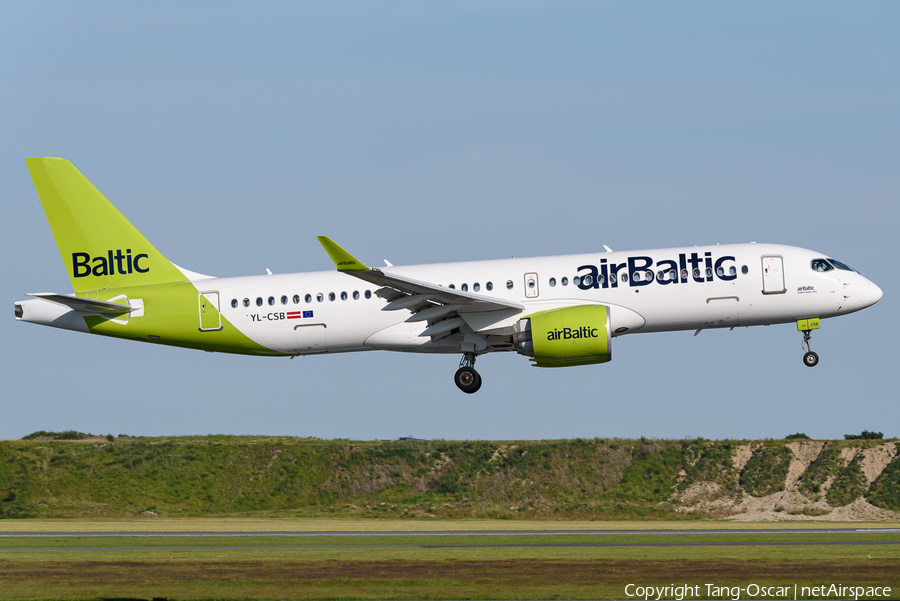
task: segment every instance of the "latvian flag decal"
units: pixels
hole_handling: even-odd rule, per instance
[[[295,311],[293,312],[287,312],[287,319],[313,318],[313,311]]]

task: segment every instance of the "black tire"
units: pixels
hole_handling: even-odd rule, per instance
[[[814,367],[818,364],[819,360],[818,355],[814,352],[809,351],[804,355],[803,360],[804,364],[809,367]]]
[[[462,367],[457,370],[454,377],[454,381],[458,388],[463,392],[469,394],[475,393],[480,389],[482,382],[481,376],[471,367]]]

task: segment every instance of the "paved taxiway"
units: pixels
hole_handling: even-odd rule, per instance
[[[253,537],[370,537],[461,536],[555,536],[572,535],[607,536],[674,535],[768,535],[791,534],[900,534],[900,528],[849,528],[731,529],[686,529],[629,530],[625,529],[609,530],[534,530],[394,531],[263,531],[143,532],[20,532],[0,533],[0,538],[94,538],[105,537],[144,538],[150,537],[158,538]]]
[[[900,540],[861,540],[829,541],[815,540],[816,535],[900,534],[900,528],[852,528],[732,529],[698,529],[671,530],[547,530],[419,531],[385,531],[377,532],[355,531],[323,531],[159,532],[35,532],[0,533],[0,539],[59,538],[193,538],[259,537],[264,538],[289,537],[405,537],[542,536],[569,536],[573,535],[596,536],[724,535],[736,538],[755,535],[809,535],[809,541],[761,541],[745,540],[697,542],[602,542],[453,544],[376,544],[295,545],[195,546],[35,547],[14,547],[0,548],[0,552],[7,551],[90,551],[113,550],[228,550],[251,549],[392,549],[415,548],[427,549],[450,548],[527,548],[550,547],[636,547],[763,546],[900,544]]]
[[[764,542],[741,541],[727,542],[705,542],[611,543],[594,543],[500,544],[457,544],[435,545],[282,545],[214,546],[188,546],[166,547],[140,546],[118,547],[22,547],[0,548],[0,552],[9,551],[118,551],[129,550],[154,551],[193,550],[232,550],[317,549],[321,550],[356,549],[435,549],[458,548],[496,548],[609,547],[691,547],[714,546],[794,546],[847,545],[900,545],[900,541],[798,541]]]

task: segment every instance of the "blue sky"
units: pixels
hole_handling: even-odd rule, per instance
[[[0,146],[2,289],[10,313],[0,324],[1,437],[16,438],[38,429],[151,435],[225,433],[359,438],[536,439],[568,437],[765,438],[801,431],[822,439],[869,429],[897,437],[897,226],[900,216],[900,5],[893,3],[542,2],[446,3],[29,2],[3,4],[0,22]],[[801,365],[800,334],[790,325],[722,331],[627,336],[616,340],[611,364],[553,370],[532,369],[523,356],[496,353],[478,360],[485,383],[478,395],[462,395],[451,383],[459,359],[376,352],[286,360],[231,356],[129,343],[14,322],[11,304],[30,291],[72,291],[23,160],[32,156],[69,158],[169,259],[191,270],[224,276],[331,269],[314,236],[328,234],[366,262],[404,264],[587,252],[749,241],[788,243],[818,250],[853,265],[885,290],[882,302],[863,312],[825,322],[812,341],[822,360],[815,370]]]

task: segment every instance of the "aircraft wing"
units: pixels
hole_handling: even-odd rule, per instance
[[[376,294],[389,302],[382,310],[389,311],[406,309],[414,313],[407,321],[428,321],[430,327],[422,334],[435,336],[441,333],[435,330],[437,322],[451,322],[447,319],[454,312],[459,315],[499,311],[512,315],[524,310],[524,306],[518,303],[485,295],[465,292],[368,267],[354,257],[327,237],[319,235],[318,239],[335,264],[338,270],[381,287]],[[444,323],[436,329],[446,328],[451,323]]]
[[[82,298],[71,295],[65,295],[53,293],[27,293],[26,295],[36,298],[64,305],[76,311],[98,314],[125,313],[131,312],[134,308],[130,305],[113,302]]]

